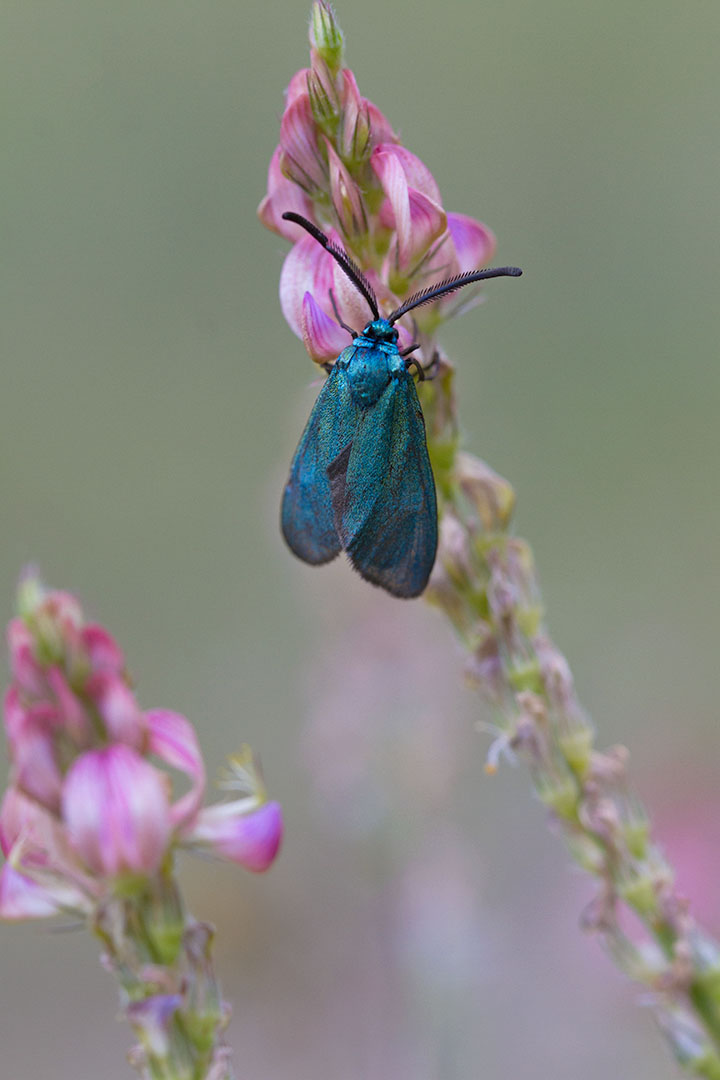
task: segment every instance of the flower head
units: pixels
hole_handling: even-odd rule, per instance
[[[204,809],[205,768],[195,731],[185,717],[165,709],[142,710],[129,683],[121,650],[107,631],[87,621],[78,602],[69,594],[45,589],[35,577],[21,583],[19,613],[8,629],[12,682],[5,696],[4,715],[11,760],[10,783],[0,813],[0,845],[7,861],[0,872],[0,918],[40,917],[67,910],[84,913],[132,879],[150,879],[159,872],[177,846],[210,846],[217,854],[255,870],[267,869],[279,848],[283,819],[278,804],[267,802],[264,786],[245,752],[243,799]],[[173,775],[184,779],[184,791],[175,794]]]
[[[286,320],[315,361],[326,366],[349,343],[339,325],[340,321],[360,331],[369,318],[368,306],[323,249],[281,216],[284,211],[294,211],[323,229],[334,243],[344,247],[369,279],[378,298],[381,314],[389,314],[411,295],[441,281],[484,266],[494,251],[495,241],[491,231],[476,219],[445,211],[437,182],[425,164],[399,141],[388,120],[376,106],[361,95],[353,73],[343,66],[343,37],[329,3],[314,0],[310,26],[310,67],[297,72],[288,87],[279,143],[270,165],[267,194],[258,208],[262,223],[294,242],[281,273],[280,300]],[[449,295],[434,304],[422,307],[397,325],[406,342],[419,342],[422,361],[429,362],[434,351],[430,337],[441,322],[478,300],[479,285],[465,293]]]

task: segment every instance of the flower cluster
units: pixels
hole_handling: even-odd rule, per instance
[[[280,297],[283,313],[292,330],[302,339],[311,357],[320,364],[331,363],[348,343],[339,321],[360,330],[371,316],[364,301],[326,250],[281,216],[285,210],[299,213],[320,227],[355,259],[372,285],[382,309],[389,313],[412,293],[486,264],[495,249],[492,232],[478,220],[444,210],[437,182],[421,160],[401,145],[388,120],[374,104],[361,96],[353,73],[342,65],[342,37],[328,3],[315,0],[310,27],[311,65],[295,73],[287,90],[279,143],[270,162],[267,193],[258,210],[262,223],[294,243],[281,273]],[[420,340],[425,363],[431,359],[429,337],[439,324],[478,297],[477,288],[471,296],[449,296],[416,312],[412,330],[400,327],[401,345]]]
[[[268,867],[277,853],[283,828],[279,804],[267,801],[263,786],[247,752],[231,761],[236,799],[204,808],[205,768],[195,733],[187,718],[165,709],[141,710],[129,683],[121,650],[105,628],[86,621],[76,598],[64,592],[45,590],[34,576],[27,576],[19,591],[19,616],[10,622],[8,633],[12,682],[4,701],[4,714],[11,764],[10,783],[0,810],[0,842],[6,861],[0,873],[0,918],[17,919],[49,916],[62,911],[91,916],[108,897],[137,890],[166,866],[175,847],[205,850],[260,872]],[[173,793],[173,774],[182,778],[186,791]]]

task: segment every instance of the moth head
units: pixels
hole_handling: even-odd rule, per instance
[[[399,336],[398,330],[382,317],[368,322],[363,331],[363,335],[379,342],[392,344],[396,344]]]

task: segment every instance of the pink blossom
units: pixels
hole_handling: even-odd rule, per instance
[[[61,829],[51,815],[12,786],[5,794],[0,812],[0,845],[7,861],[0,871],[0,918],[10,920],[48,917],[64,910],[82,913],[89,910],[89,890],[80,873],[75,873],[72,856],[64,847]]]
[[[330,195],[338,221],[346,235],[352,236],[364,233],[367,229],[367,216],[360,188],[347,169],[329,141],[325,139],[325,144],[329,167]]]
[[[201,811],[192,830],[187,836],[186,843],[190,848],[202,848],[256,872],[263,872],[272,864],[280,848],[283,826],[281,806],[276,802],[267,802],[256,808],[252,809],[252,800],[242,799],[234,802],[217,804]]]
[[[320,150],[309,96],[306,92],[297,96],[286,109],[282,118],[280,134],[280,145],[282,149],[281,166],[283,172],[308,193],[323,189],[327,184],[327,167],[324,162]]]
[[[4,705],[4,720],[10,748],[13,781],[21,791],[53,811],[59,809],[62,781],[61,772],[55,756],[53,730],[57,725],[57,713],[51,705],[39,704],[28,707],[22,705],[18,688],[12,685],[6,693]]]
[[[169,710],[155,709],[146,713],[149,735],[149,750],[169,766],[184,774],[190,781],[191,789],[170,806],[170,815],[174,827],[182,827],[193,821],[202,804],[205,788],[205,768],[195,731],[185,717]]]
[[[111,740],[125,743],[136,748],[141,746],[145,737],[147,728],[146,721],[126,680],[114,674],[101,671],[96,673],[88,680],[87,689],[94,701],[108,736]]]
[[[268,172],[268,190],[258,209],[259,218],[266,227],[292,241],[296,239],[297,227],[281,218],[285,211],[292,211],[314,221],[314,214],[311,200],[299,186],[283,174],[281,166],[282,148],[278,146],[272,156]]]
[[[158,869],[169,847],[172,827],[166,778],[129,746],[117,744],[104,749],[89,751],[78,758],[68,771],[63,790],[63,816],[67,826],[71,845],[91,872],[102,877],[115,877],[126,873],[151,874]]]
[[[322,364],[333,362],[348,344],[348,335],[335,321],[325,314],[310,292],[304,292],[301,320],[302,324],[302,336],[307,352],[315,362]]]
[[[7,632],[7,639],[10,656],[10,665],[13,678],[15,682],[23,691],[34,696],[40,696],[45,689],[43,670],[35,655],[35,642],[33,636],[23,620],[16,617],[9,622]]]
[[[80,637],[87,654],[92,671],[120,675],[124,673],[125,663],[123,653],[109,632],[99,625],[95,624],[86,624],[81,631]]]

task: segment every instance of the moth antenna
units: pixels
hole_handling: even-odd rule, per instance
[[[379,311],[376,297],[370,284],[358,266],[344,250],[334,243],[318,228],[311,222],[302,216],[293,212],[283,212],[282,218],[297,224],[304,228],[335,260],[350,280],[365,298],[375,319],[379,318]]]
[[[437,284],[424,289],[414,294],[406,300],[404,304],[388,316],[387,320],[391,325],[398,319],[409,311],[455,291],[467,285],[486,279],[505,276],[518,277],[522,275],[522,271],[519,267],[508,266],[497,268],[466,272],[453,279],[448,279]]]

